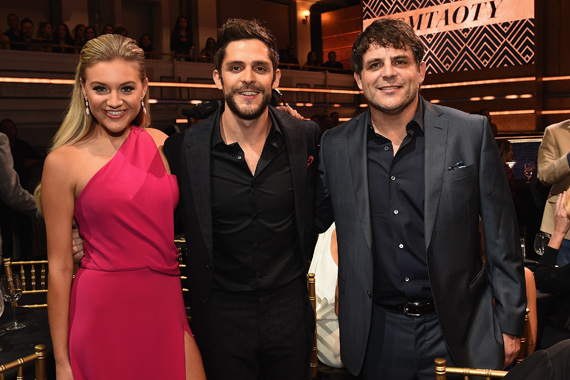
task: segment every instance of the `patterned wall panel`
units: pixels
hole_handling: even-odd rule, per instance
[[[520,20],[454,30],[431,34],[419,35],[427,48],[425,60],[428,68],[428,73],[440,73],[522,65],[534,63],[534,19]],[[404,12],[456,2],[452,0],[363,0],[363,21],[380,17],[391,16]]]

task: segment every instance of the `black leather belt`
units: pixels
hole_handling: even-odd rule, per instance
[[[402,304],[396,305],[388,305],[380,304],[379,306],[388,310],[399,312],[409,316],[420,316],[426,314],[431,313],[435,311],[435,307],[433,302],[420,302],[407,302]]]

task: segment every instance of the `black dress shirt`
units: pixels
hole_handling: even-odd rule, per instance
[[[379,304],[392,305],[410,301],[430,301],[432,298],[427,266],[425,243],[424,216],[425,187],[424,174],[425,160],[424,156],[425,142],[423,127],[423,107],[420,101],[414,119],[406,125],[407,133],[395,155],[391,141],[375,132],[373,127],[368,119],[369,130],[367,147],[368,159],[368,174],[370,198],[370,205],[374,243],[374,301]]]
[[[244,152],[237,142],[226,146],[220,134],[219,121],[215,125],[212,144],[212,209],[214,258],[213,262],[214,272],[213,288],[218,290],[236,292],[257,292],[275,289],[288,284],[303,275],[303,264],[295,218],[293,183],[287,148],[280,129],[275,119],[271,116],[272,126],[253,176],[246,162]]]

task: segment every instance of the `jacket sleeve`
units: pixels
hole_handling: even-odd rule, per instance
[[[164,154],[168,161],[171,173],[175,175],[180,183],[181,169],[180,170],[181,162],[180,164],[182,146],[184,139],[184,133],[176,133],[165,140],[163,150]],[[182,216],[182,211],[179,202],[174,212],[174,222],[175,236],[184,233],[183,221]]]
[[[21,187],[18,175],[13,168],[13,159],[10,150],[8,138],[5,134],[0,133],[0,199],[11,208],[21,212],[33,212],[36,210],[36,206],[34,198],[30,193]]]
[[[509,190],[506,176],[500,156],[488,122],[485,120],[481,150],[479,173],[479,184],[481,208],[480,214],[483,224],[487,274],[493,290],[493,295],[496,302],[495,312],[503,333],[522,337],[524,329],[524,318],[526,306],[526,292],[524,276],[523,256],[520,249],[518,225],[511,195]]]
[[[163,151],[166,158],[169,164],[172,174],[179,176],[180,166],[180,157],[182,146],[184,139],[184,133],[176,133],[165,140]]]
[[[318,168],[318,174],[316,188],[316,198],[315,221],[315,232],[319,234],[325,232],[333,222],[334,218],[328,180],[327,169],[325,159],[325,153],[323,147],[324,146],[323,142],[328,136],[327,130],[321,137],[321,148],[319,149]]]
[[[570,264],[560,267],[556,267],[556,262],[558,250],[546,246],[544,254],[540,260],[535,270],[536,288],[544,292],[556,294],[561,293],[570,293]]]
[[[569,152],[560,152],[551,128],[546,128],[543,139],[538,151],[538,166],[537,177],[543,183],[551,185],[561,180],[570,174],[570,167],[568,162],[567,153]]]

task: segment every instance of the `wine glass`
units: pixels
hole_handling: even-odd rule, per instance
[[[526,183],[530,183],[531,182],[530,180],[532,177],[535,167],[534,163],[530,162],[526,162],[528,163],[524,163],[524,174],[527,179]]]
[[[544,254],[545,248],[548,244],[549,239],[549,235],[547,233],[543,232],[538,232],[535,236],[534,245],[534,249],[537,254],[541,256]]]
[[[1,279],[1,290],[5,301],[9,301],[11,303],[13,311],[13,322],[5,328],[8,330],[18,330],[24,328],[26,325],[23,323],[18,323],[16,319],[16,308],[14,304],[22,295],[22,288],[19,276],[13,273],[12,276],[3,275]]]

